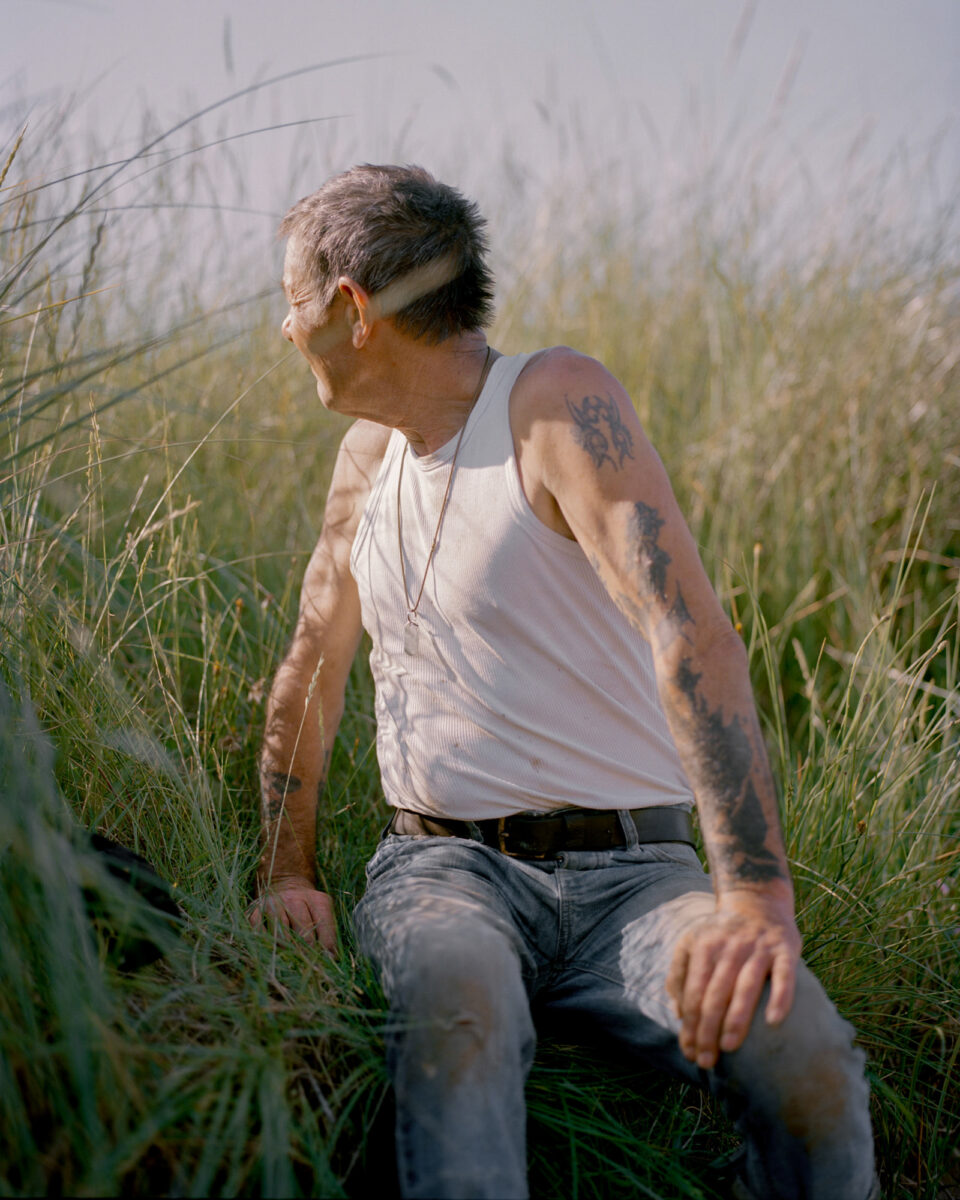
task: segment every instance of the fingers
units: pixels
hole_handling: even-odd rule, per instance
[[[318,944],[331,954],[336,954],[336,923],[332,902],[326,894],[313,890],[295,888],[269,894],[256,902],[248,911],[248,918],[252,927],[258,930],[270,921],[278,927],[278,931],[289,930],[310,944]]]
[[[770,954],[761,950],[752,954],[742,963],[727,999],[718,1044],[720,1051],[730,1052],[739,1048],[746,1037],[770,969]]]
[[[692,927],[678,942],[665,985],[676,1006],[681,1025],[677,1036],[683,1055],[703,1069],[713,1069],[721,1052],[737,1051],[746,1038],[766,982],[770,980],[770,994],[765,1013],[767,1024],[777,1024],[787,1016],[793,1001],[800,942],[764,924],[717,916]]]
[[[771,970],[771,980],[770,995],[766,1009],[765,1018],[768,1024],[776,1025],[783,1021],[792,1007],[796,984],[796,962],[791,956],[784,954],[776,957]]]
[[[305,899],[297,897],[285,897],[280,906],[279,919],[308,942],[316,942],[316,925],[310,905]]]
[[[715,1044],[717,1024],[713,1017],[712,1010],[706,1007],[707,997],[723,986],[723,972],[717,970],[721,948],[713,941],[702,940],[694,949],[689,958],[681,1001],[681,1016],[680,1045],[687,1058],[705,1067],[711,1067],[715,1059],[710,1042],[711,1030]]]
[[[336,938],[336,923],[332,903],[329,897],[322,893],[314,893],[307,902],[310,912],[314,938],[325,950],[334,955],[337,949]]]
[[[683,1011],[682,1000],[689,956],[686,938],[678,942],[668,973],[665,986],[668,994],[673,1001],[678,1015],[682,1018]]]
[[[726,945],[709,942],[691,954],[680,1007],[681,1027],[679,1037],[682,1053],[702,1069],[712,1069],[722,1051],[734,1050],[742,1043],[766,977],[768,963],[764,955],[751,955],[751,946],[735,941]]]

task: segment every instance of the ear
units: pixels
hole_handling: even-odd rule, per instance
[[[346,318],[351,328],[351,337],[354,347],[358,349],[364,345],[369,337],[377,317],[376,307],[373,299],[365,289],[349,276],[341,276],[338,281],[338,289],[345,302],[346,308]]]

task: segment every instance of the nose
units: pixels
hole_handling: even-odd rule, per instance
[[[291,318],[291,314],[288,312],[282,322],[281,329],[282,336],[288,341],[292,341],[292,337],[290,332]]]

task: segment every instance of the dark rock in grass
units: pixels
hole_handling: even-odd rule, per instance
[[[111,839],[92,832],[89,836],[89,844],[110,876],[132,892],[129,906],[117,902],[124,896],[110,888],[110,895],[94,887],[84,887],[83,893],[88,915],[105,947],[109,961],[121,971],[130,972],[147,966],[163,956],[172,936],[177,935],[184,913],[171,894],[171,886],[146,859]]]

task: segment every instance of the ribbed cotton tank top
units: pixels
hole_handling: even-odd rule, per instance
[[[403,638],[407,612],[398,543],[398,479],[406,438],[394,430],[360,522],[351,553],[351,569],[359,588],[363,625],[373,641],[370,662],[376,689],[377,753],[387,802],[423,814],[475,820],[568,806],[604,809],[676,804],[690,808],[694,799],[658,700],[650,648],[613,603],[579,545],[545,526],[530,508],[519,478],[509,420],[510,392],[530,355],[497,358],[466,425],[435,553],[428,567],[418,614],[420,630],[416,655],[405,653]],[[403,566],[411,599],[416,597],[424,574],[456,445],[456,436],[436,452],[418,457],[407,449],[400,485]]]

